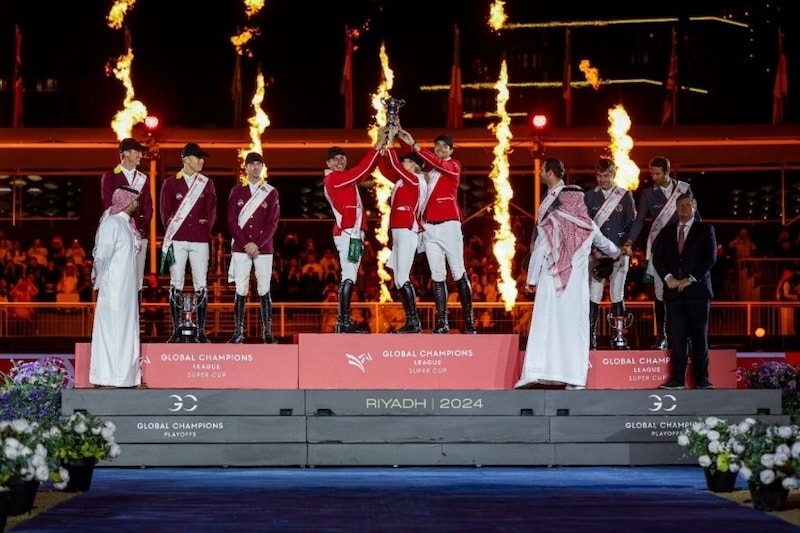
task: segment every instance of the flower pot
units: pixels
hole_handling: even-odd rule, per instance
[[[779,480],[768,485],[750,483],[749,488],[754,509],[768,511],[780,511],[785,509],[786,501],[788,496],[789,490],[783,487]]]
[[[0,531],[5,531],[6,521],[7,523],[8,510],[10,499],[10,491],[0,489]]]
[[[724,472],[718,471],[711,472],[709,468],[704,468],[705,478],[708,490],[715,493],[728,492],[733,492],[737,478],[737,474],[729,471]]]
[[[69,473],[69,480],[63,492],[86,492],[90,489],[93,472],[97,459],[91,457],[86,458],[69,460],[64,466]]]
[[[40,483],[37,479],[26,481],[18,477],[9,480],[8,485],[10,496],[7,505],[7,516],[17,516],[31,511],[33,507]]]

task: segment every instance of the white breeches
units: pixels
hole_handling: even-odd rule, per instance
[[[337,249],[341,268],[341,281],[350,280],[355,283],[357,279],[358,270],[360,265],[360,259],[357,263],[350,262],[348,258],[349,244],[351,234],[344,234],[333,237],[335,245]],[[353,236],[363,239],[363,231],[359,231],[357,235],[353,233]]]
[[[624,300],[625,289],[627,274],[629,270],[630,260],[630,256],[621,256],[620,259],[614,262],[611,275],[608,281],[609,285],[609,296],[612,303],[620,302]],[[594,303],[600,303],[602,300],[606,279],[596,278],[592,273],[592,269],[600,262],[593,257],[589,263],[590,300]]]
[[[410,229],[404,228],[391,229],[392,239],[392,248],[391,255],[387,263],[387,267],[392,269],[394,274],[394,283],[397,288],[401,287],[410,280],[410,273],[417,251],[419,244],[419,233]]]
[[[273,254],[259,254],[256,258],[252,259],[245,252],[233,252],[231,260],[231,270],[235,283],[236,293],[241,296],[245,296],[249,293],[250,276],[251,270],[255,269],[255,274],[257,282],[257,291],[259,296],[263,296],[269,292],[270,288],[273,260]]]
[[[175,262],[170,268],[170,283],[172,287],[181,291],[183,290],[187,259],[190,265],[192,278],[193,287],[196,293],[207,287],[207,276],[209,260],[209,242],[204,243],[184,241],[173,241],[173,247]]]
[[[422,238],[431,273],[432,281],[441,282],[446,280],[447,266],[448,264],[454,280],[460,279],[465,273],[463,235],[460,221],[448,221],[438,224],[423,223],[424,230]]]

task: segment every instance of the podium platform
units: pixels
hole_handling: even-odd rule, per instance
[[[669,353],[656,351],[598,351],[590,353],[589,391],[513,390],[522,359],[517,335],[302,335],[292,345],[174,344],[145,344],[142,348],[144,377],[149,389],[94,389],[88,382],[90,344],[76,345],[76,387],[63,392],[62,407],[65,415],[83,409],[115,422],[122,455],[102,466],[283,466],[490,465],[501,466],[600,465],[664,465],[693,463],[675,443],[680,429],[701,417],[715,415],[738,421],[749,416],[769,422],[788,422],[782,413],[780,390],[736,390],[736,354],[733,350],[711,351],[711,378],[720,389],[667,391],[656,389],[668,371]]]

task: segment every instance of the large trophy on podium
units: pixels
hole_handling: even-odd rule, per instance
[[[612,304],[612,312],[607,315],[607,319],[612,331],[611,340],[611,345],[614,350],[626,350],[630,348],[628,341],[623,333],[633,324],[633,313],[625,314],[623,305]]]
[[[183,343],[198,343],[198,329],[197,324],[194,319],[197,307],[197,294],[193,292],[185,292],[181,294],[181,317],[179,329],[179,337],[178,342]]]
[[[387,112],[387,124],[391,126],[399,128],[400,127],[399,116],[399,111],[400,107],[404,106],[406,102],[402,99],[392,98],[385,98],[382,102]]]

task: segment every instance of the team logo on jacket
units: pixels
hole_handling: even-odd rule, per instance
[[[237,207],[241,208],[244,204],[244,201],[241,199],[239,199],[237,203]]]
[[[181,193],[177,193],[176,195],[176,199],[179,200],[181,200],[183,198],[183,194]]]

